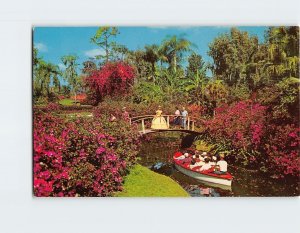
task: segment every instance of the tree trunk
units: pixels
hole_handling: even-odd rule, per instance
[[[173,66],[174,64],[174,71],[176,74],[177,63],[176,59],[177,61],[176,57],[176,53],[174,56]]]
[[[75,89],[74,91],[75,103],[77,106],[77,97]]]

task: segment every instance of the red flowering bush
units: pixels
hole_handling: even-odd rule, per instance
[[[105,96],[110,95],[114,95],[116,94],[121,95],[127,92],[128,88],[132,85],[135,76],[133,67],[123,62],[111,62],[107,63],[99,70],[94,71],[94,72],[84,80],[86,84],[92,92],[88,93],[94,97],[98,102]]]
[[[270,161],[271,169],[275,173],[288,175],[299,176],[300,162],[299,154],[300,142],[300,128],[294,125],[285,125],[281,126],[271,125],[269,128],[269,136],[267,141],[265,145],[265,150],[268,156]]]
[[[100,121],[96,121],[80,118],[73,121],[66,121],[61,118],[39,112],[34,115],[34,193],[37,196],[110,196],[114,192],[122,190],[123,177],[126,173],[128,167],[136,161],[136,157],[138,142],[137,133],[129,130],[131,134],[127,134],[127,141],[123,141],[122,132],[108,132],[112,127],[108,123],[104,125]]]
[[[198,117],[202,116],[205,110],[205,107],[203,106],[198,105],[194,104],[190,105],[187,108],[188,111],[190,116],[194,117]]]

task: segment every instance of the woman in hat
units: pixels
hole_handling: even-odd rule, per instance
[[[165,119],[162,115],[162,111],[161,106],[159,106],[157,112],[156,110],[156,114],[152,121],[151,128],[152,129],[168,129],[168,127],[167,123]]]

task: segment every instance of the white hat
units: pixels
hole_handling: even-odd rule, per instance
[[[186,158],[189,154],[188,153],[184,153],[184,155]]]
[[[203,152],[202,155],[207,155],[207,152]]]

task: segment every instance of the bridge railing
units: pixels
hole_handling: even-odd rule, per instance
[[[132,117],[128,120],[130,120],[130,125],[134,123],[136,123],[141,122],[142,128],[142,132],[144,133],[146,132],[145,121],[148,120],[152,119],[157,115],[141,115],[143,116],[138,116]],[[195,129],[195,125],[196,119],[193,117],[188,116],[187,119],[186,129],[194,131]],[[168,128],[170,128],[170,118],[174,117],[178,117],[178,115],[162,115],[160,116],[166,118],[166,120]],[[182,119],[182,118],[180,115],[179,117]]]

